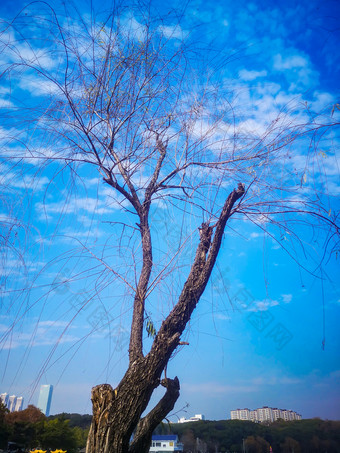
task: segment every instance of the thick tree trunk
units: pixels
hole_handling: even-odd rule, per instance
[[[113,389],[109,384],[103,384],[92,388],[93,419],[88,438],[86,449],[87,453],[148,453],[150,445],[152,433],[157,426],[172,409],[179,395],[179,382],[177,378],[160,380],[160,375],[164,367],[164,360],[159,361],[154,357],[148,356],[137,361],[130,367],[117,388]],[[165,395],[150,413],[143,418],[140,418],[147,406],[154,390],[158,385],[162,385],[167,389]]]
[[[142,231],[146,235],[143,239],[143,268],[142,277],[139,282],[137,298],[134,302],[134,321],[132,327],[132,336],[130,344],[130,365],[125,375],[116,389],[107,384],[100,385],[92,389],[93,419],[87,443],[86,453],[148,453],[151,441],[152,433],[156,427],[172,409],[179,395],[179,382],[177,378],[173,379],[164,378],[161,382],[161,375],[173,353],[180,343],[180,338],[208,282],[219,251],[226,223],[231,215],[234,204],[245,192],[243,184],[239,184],[238,189],[232,191],[226,200],[217,223],[213,226],[202,224],[200,231],[200,240],[192,267],[176,305],[162,324],[154,340],[151,350],[145,357],[142,353],[142,337],[141,332],[143,320],[141,313],[144,309],[145,294],[152,265],[151,258],[150,233],[146,220]],[[160,384],[166,388],[166,393],[156,406],[145,417],[141,419],[153,392]],[[133,335],[134,326],[137,330],[137,334]]]

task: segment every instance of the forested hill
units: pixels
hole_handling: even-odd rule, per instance
[[[244,421],[235,420],[207,421],[179,424],[162,424],[157,429],[157,434],[170,433],[178,434],[185,447],[185,451],[200,452],[242,452],[244,439],[246,453],[268,453],[271,445],[273,453],[324,453],[340,453],[340,421],[326,421],[316,418],[290,422],[280,421],[267,425]]]
[[[245,451],[249,453],[268,453],[271,446],[273,453],[340,453],[340,421],[332,421],[317,419],[311,419],[290,422],[280,421],[270,424],[256,424],[252,422],[235,420],[205,421],[180,424],[161,423],[154,434],[178,434],[180,440],[184,443],[185,453],[241,453]],[[45,448],[60,448],[71,453],[76,453],[85,446],[92,415],[69,414],[65,413],[47,417],[38,409],[33,406],[19,412],[8,413],[7,409],[0,403],[0,448],[6,448],[8,441],[15,442],[21,445],[27,450],[39,446]]]
[[[62,414],[53,415],[48,417],[48,419],[57,419],[55,418],[69,420],[69,426],[72,427],[79,427],[83,429],[89,428],[91,424],[92,419],[92,415],[86,414],[82,415],[77,413],[60,413]]]
[[[270,445],[275,453],[324,453],[340,453],[340,421],[332,421],[315,418],[289,422],[281,421],[265,425],[246,421],[232,420],[204,421],[180,424],[166,423],[161,424],[156,430],[155,434],[165,434],[172,433],[177,434],[185,446],[185,451],[194,453],[227,452],[242,452],[244,438],[246,453],[268,453]],[[89,427],[92,419],[91,415],[70,414],[65,413],[48,417],[69,420],[69,426],[85,429]]]

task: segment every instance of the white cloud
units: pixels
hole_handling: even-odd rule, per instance
[[[335,195],[338,193],[336,189],[338,181],[338,177],[340,174],[340,167],[338,155],[332,155],[331,152],[335,149],[334,142],[330,139],[330,144],[327,143],[327,137],[324,137],[323,145],[317,153],[303,155],[298,153],[290,155],[290,162],[295,172],[299,172],[301,176],[305,175],[306,180],[304,181],[306,189],[306,184],[308,185],[310,181],[317,182],[319,177],[324,181],[327,176],[327,183],[323,182],[325,191],[331,194],[332,189],[335,189]]]
[[[26,67],[33,66],[41,69],[48,70],[56,67],[60,62],[59,58],[51,55],[49,48],[39,48],[34,46],[33,39],[28,42],[24,40],[21,35],[18,40],[13,30],[8,27],[8,31],[1,33],[1,41],[5,46],[5,50],[1,54],[1,63],[9,64],[14,63],[19,64],[19,66]]]
[[[251,233],[249,237],[251,238],[249,239],[255,239],[259,237],[262,237],[263,236],[263,232],[262,234],[260,233],[252,232],[254,233]]]
[[[33,347],[54,345],[59,344],[76,342],[79,338],[76,336],[65,333],[63,334],[64,329],[68,329],[71,328],[68,323],[59,321],[49,320],[51,321],[42,321],[38,323],[34,323],[27,327],[24,332],[12,332],[12,327],[0,325],[0,332],[3,333],[2,340],[2,348],[6,350],[19,348],[20,347]]]
[[[327,183],[327,194],[331,196],[339,196],[340,194],[340,184],[336,184],[338,183],[331,181]]]
[[[283,300],[283,302],[288,303],[290,303],[292,299],[293,295],[292,297],[292,294],[282,294],[281,296]]]
[[[45,188],[50,181],[47,177],[43,176],[40,177],[36,176],[32,176],[28,174],[16,174],[10,171],[9,172],[5,172],[0,180],[1,185],[3,190],[15,188],[20,189],[39,191]]]
[[[1,99],[0,97],[0,108],[2,109],[12,107],[15,105],[9,100],[7,99]]]
[[[292,93],[296,93],[300,94],[302,89],[310,88],[318,84],[319,73],[313,69],[313,67],[308,57],[306,56],[295,53],[297,49],[286,50],[286,55],[284,56],[280,53],[275,55],[273,59],[273,68],[274,70],[282,73],[289,85],[288,91]]]
[[[279,305],[279,302],[275,300],[267,299],[265,299],[261,301],[254,301],[249,308],[248,311],[256,312],[261,311],[266,311],[271,307]]]
[[[69,326],[69,323],[64,321],[46,320],[48,321],[43,321],[39,322],[39,327],[60,327],[65,328],[67,327],[72,328],[70,327],[74,328],[74,326]]]
[[[283,56],[280,54],[278,54],[274,56],[274,69],[281,71],[285,71],[291,69],[300,68],[304,68],[308,66],[309,65],[309,61],[304,57],[300,55],[293,55],[285,57],[281,57]]]
[[[276,376],[271,376],[253,378],[251,381],[254,385],[260,386],[275,385],[294,385],[303,383],[304,381],[303,379],[289,376]]]
[[[215,318],[221,320],[231,320],[231,317],[229,316],[227,316],[221,313],[219,313],[215,315]]]
[[[0,222],[5,223],[9,223],[7,224],[13,225],[17,223],[19,221],[16,218],[11,216],[7,214],[4,214],[0,213]]]
[[[147,35],[147,31],[146,27],[135,19],[132,14],[128,14],[121,22],[121,30],[125,35],[125,36],[129,38],[133,38],[141,42],[145,40]]]
[[[52,148],[42,147],[34,147],[34,144],[31,148],[13,147],[7,147],[3,146],[0,150],[0,156],[9,161],[14,162],[21,161],[35,166],[40,167],[47,162],[54,160],[64,159],[68,157],[62,150],[56,149],[56,147]],[[24,141],[26,140],[21,131],[13,129],[6,131],[0,127],[0,139],[5,143],[6,139],[13,142],[13,137],[20,137]]]
[[[73,243],[74,245],[75,238],[80,241],[86,240],[90,240],[96,239],[104,235],[104,232],[98,228],[91,229],[87,228],[84,230],[78,230],[70,228],[67,228],[62,231],[63,236],[64,234],[63,242],[66,243]]]
[[[72,214],[77,213],[80,211],[84,211],[89,213],[104,214],[112,212],[113,209],[119,209],[120,205],[116,202],[111,202],[109,207],[106,202],[106,200],[102,200],[99,198],[93,198],[89,197],[87,198],[80,198],[74,199],[69,202],[63,201],[52,203],[36,203],[35,208],[38,213],[42,213],[48,216],[52,214]]]
[[[331,111],[331,107],[330,106],[336,102],[336,98],[331,94],[327,92],[314,91],[314,99],[311,103],[312,108],[314,111],[319,112],[325,109],[325,108],[329,108],[329,111]]]
[[[244,81],[250,81],[254,80],[258,78],[267,76],[267,71],[265,70],[260,71],[252,70],[249,71],[244,69],[244,70],[239,71],[239,77]]]
[[[56,95],[61,94],[61,93],[57,85],[50,80],[40,77],[36,77],[31,76],[27,77],[21,78],[18,84],[21,89],[28,91],[34,96]]]
[[[188,36],[188,32],[184,31],[180,26],[181,25],[173,25],[169,26],[163,25],[159,27],[159,31],[168,39],[178,39],[182,40],[184,39]]]
[[[250,139],[255,137],[259,138],[263,136],[264,136],[267,131],[268,127],[268,123],[262,118],[261,122],[256,119],[249,119],[239,123],[237,128],[237,132],[240,134],[246,136],[243,138]]]

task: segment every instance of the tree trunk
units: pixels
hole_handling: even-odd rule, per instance
[[[179,396],[179,382],[177,378],[173,379],[166,378],[161,381],[161,375],[173,353],[180,343],[180,338],[208,282],[219,251],[226,223],[231,215],[234,204],[245,192],[244,186],[240,183],[237,189],[232,191],[226,200],[217,223],[213,226],[203,223],[200,229],[200,239],[193,264],[177,303],[162,324],[155,338],[150,351],[146,356],[142,356],[141,341],[141,317],[135,316],[137,320],[132,325],[132,333],[135,326],[138,331],[135,341],[130,342],[130,366],[117,388],[113,389],[108,383],[94,387],[92,391],[93,417],[87,443],[86,453],[148,453],[153,431],[172,409]],[[145,417],[141,419],[153,392],[160,384],[166,388],[166,393],[156,406]],[[149,272],[148,258],[152,256],[149,247],[150,234],[148,228],[143,228],[147,233],[147,247],[143,248],[144,269]],[[144,308],[145,298],[141,297],[142,303],[135,300],[134,308],[136,313]],[[146,278],[142,280],[143,291],[146,292]]]
[[[160,362],[150,355],[135,362],[131,365],[117,388],[113,389],[108,383],[97,386],[92,389],[93,418],[87,442],[86,453],[148,453],[150,445],[152,433],[157,426],[172,409],[179,396],[179,382],[177,378],[160,380],[160,375],[164,367],[163,360]],[[140,418],[147,406],[153,392],[160,384],[167,389],[164,396],[150,413],[140,420]]]

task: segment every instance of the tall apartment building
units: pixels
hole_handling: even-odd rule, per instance
[[[38,408],[47,416],[49,416],[52,397],[53,390],[53,386],[51,385],[41,385],[40,390],[40,392],[38,400]]]
[[[249,420],[255,422],[262,422],[267,421],[272,422],[277,420],[282,419],[286,421],[295,420],[301,420],[301,415],[291,410],[272,408],[265,406],[264,407],[252,410],[247,409],[238,409],[230,411],[231,419],[234,420]]]
[[[22,397],[17,397],[16,400],[14,411],[21,411],[23,408],[23,404],[24,398]]]
[[[3,404],[8,408],[9,395],[6,393],[2,393],[0,396],[0,398]]]
[[[0,398],[3,404],[7,407],[10,412],[18,411],[22,410],[23,406],[23,402],[24,398],[22,397],[16,397],[16,395],[12,395],[10,396],[6,393],[1,393]]]
[[[231,411],[231,419],[246,420],[250,420],[250,412],[253,412],[248,409],[237,409]]]
[[[16,401],[17,397],[14,395],[10,396],[9,395],[8,408],[10,412],[14,412],[15,410]]]

